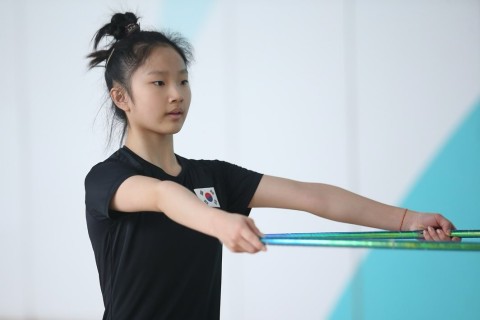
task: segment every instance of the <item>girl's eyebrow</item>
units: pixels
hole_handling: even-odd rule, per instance
[[[147,75],[156,74],[164,75],[169,73],[168,71],[152,70],[147,73]],[[182,74],[188,74],[188,70],[186,69],[182,69],[177,73]]]

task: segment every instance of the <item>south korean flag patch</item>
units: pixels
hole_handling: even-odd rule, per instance
[[[220,203],[219,202],[214,187],[209,187],[211,188],[200,188],[194,189],[194,191],[198,198],[204,202],[206,204],[211,207],[220,207]]]

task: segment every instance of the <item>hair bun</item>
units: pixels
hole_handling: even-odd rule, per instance
[[[139,31],[141,27],[137,24],[138,19],[135,14],[129,12],[124,13],[118,13],[114,14],[111,20],[109,34],[113,36],[116,40],[120,40],[128,36],[134,32]]]

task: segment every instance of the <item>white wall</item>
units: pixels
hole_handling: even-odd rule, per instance
[[[476,1],[317,1],[220,0],[205,2],[208,10],[193,34],[189,28],[194,17],[185,12],[183,21],[175,21],[176,29],[190,36],[196,50],[196,62],[192,68],[193,101],[186,126],[177,138],[176,152],[188,157],[225,159],[261,172],[303,180],[332,183],[388,203],[398,203],[428,161],[479,97],[480,71],[480,3]],[[0,228],[0,318],[33,319],[99,319],[103,308],[96,267],[85,224],[83,178],[91,166],[106,157],[103,112],[97,113],[105,97],[101,69],[87,73],[85,56],[91,48],[90,40],[96,30],[107,21],[113,11],[131,9],[142,15],[142,26],[160,26],[171,1],[24,1],[5,0],[0,2],[1,88],[3,118],[0,135],[2,149],[0,190],[2,213]],[[365,251],[270,247],[269,252],[251,256],[225,253],[222,316],[226,319],[321,319],[327,317]],[[359,228],[314,218],[304,213],[262,209],[252,215],[263,232],[351,231]]]

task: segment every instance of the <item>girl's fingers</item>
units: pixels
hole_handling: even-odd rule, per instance
[[[442,216],[440,216],[440,220],[438,223],[440,227],[441,227],[444,232],[445,233],[449,235],[452,229],[455,229],[455,227],[450,221],[446,219]]]
[[[438,236],[441,242],[442,241],[450,241],[451,239],[449,235],[441,229],[437,229],[436,231]]]
[[[242,252],[255,253],[259,251],[253,244],[248,241],[248,240],[243,239],[239,242],[240,252]]]
[[[425,240],[428,241],[432,241],[432,238],[431,238],[427,229],[426,229],[424,230],[423,231],[423,235]]]
[[[258,237],[263,237],[264,235],[257,227],[255,224],[254,220],[249,218],[248,217],[247,222],[251,228]]]
[[[260,241],[260,237],[263,236],[261,232],[255,227],[255,229],[253,230],[249,230],[249,232],[242,235],[245,241],[246,241],[256,249],[255,253],[256,252],[261,251],[266,251],[266,246]]]
[[[430,226],[427,229],[428,234],[433,241],[439,241],[441,240],[438,234],[435,229]]]
[[[240,239],[237,243],[235,247],[235,252],[241,252],[256,253],[263,250],[264,245],[260,242],[258,237],[254,236],[254,238],[247,239],[245,238]],[[251,240],[256,239],[257,242]]]
[[[457,237],[455,237],[451,238],[450,235],[443,230],[441,229],[434,229],[433,227],[429,226],[428,228],[423,231],[423,233],[425,240],[430,241],[460,241],[461,239]]]

